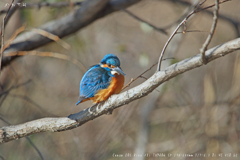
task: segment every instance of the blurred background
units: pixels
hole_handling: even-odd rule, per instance
[[[0,145],[0,159],[12,160],[41,159],[40,153],[44,159],[56,159],[60,160],[71,159],[95,160],[100,159],[105,159],[109,160],[122,159],[150,160],[155,159],[171,160],[176,159],[188,160],[195,159],[201,160],[208,159],[214,160],[231,159],[237,160],[240,156],[240,143],[239,139],[240,129],[239,117],[240,113],[240,59],[239,50],[227,56],[218,59],[204,66],[187,72],[168,81],[147,96],[114,110],[112,115],[104,115],[75,129],[57,133],[48,132],[31,135],[29,139],[23,138],[9,142]],[[90,106],[92,102],[85,102],[75,107],[79,93],[79,83],[83,75],[89,67],[100,62],[106,53],[114,53],[119,57],[123,71],[127,74],[125,84],[142,73],[156,63],[163,47],[169,36],[183,18],[193,9],[192,5],[199,1],[189,0],[144,0],[127,9],[137,16],[159,28],[165,29],[168,35],[155,30],[147,24],[139,21],[123,11],[118,11],[98,20],[72,35],[62,38],[65,42],[71,45],[71,49],[66,49],[57,43],[53,42],[35,50],[60,53],[68,56],[78,61],[79,66],[71,60],[65,60],[54,57],[30,56],[24,56],[15,60],[8,66],[3,69],[0,78],[0,127],[10,124],[18,124],[45,117],[61,117],[78,112]],[[165,54],[165,58],[173,57],[176,59],[164,61],[163,68],[189,57],[196,55],[207,37],[212,23],[212,14],[213,8],[196,14],[187,22],[187,30],[196,32],[179,33],[174,38]],[[21,9],[14,13],[5,29],[5,40],[9,39],[16,30],[24,24],[30,29],[35,28],[52,20],[57,19],[80,7],[70,7],[58,8],[48,7]],[[240,1],[234,0],[220,5],[220,15],[216,31],[209,47],[210,48],[239,37],[240,13]],[[145,78],[139,78],[123,91],[125,91],[144,82]],[[155,66],[143,76],[148,79],[156,70]],[[4,9],[6,3],[11,3],[7,0],[0,0],[0,10]],[[214,0],[207,0],[202,7],[214,4]],[[34,3],[43,2],[43,0],[30,0],[23,3]],[[48,0],[48,2],[54,3],[62,0]],[[0,19],[6,15],[2,13]]]

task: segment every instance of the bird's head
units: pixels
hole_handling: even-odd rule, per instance
[[[107,54],[101,61],[100,66],[107,70],[108,71],[110,71],[112,75],[117,74],[121,74],[125,76],[126,75],[122,70],[120,66],[120,61],[117,56],[116,56],[113,54]]]

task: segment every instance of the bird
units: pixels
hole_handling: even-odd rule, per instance
[[[80,92],[78,102],[75,104],[77,105],[83,102],[90,100],[95,104],[102,102],[107,100],[111,95],[120,93],[123,87],[125,79],[125,75],[126,75],[122,70],[120,66],[120,61],[118,57],[116,55],[112,54],[106,54],[99,64],[93,66],[89,68],[87,72],[85,73],[80,82]]]

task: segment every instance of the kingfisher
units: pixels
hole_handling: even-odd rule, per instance
[[[90,100],[92,100],[94,104],[102,102],[106,100],[113,94],[118,94],[120,93],[122,89],[124,84],[125,78],[124,76],[126,75],[122,70],[120,66],[120,61],[118,57],[113,54],[106,54],[99,64],[93,66],[89,68],[89,69],[84,75],[80,83],[80,95],[77,103],[75,104],[77,105],[83,102]]]

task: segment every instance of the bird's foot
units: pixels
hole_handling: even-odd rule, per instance
[[[99,107],[101,103],[98,103],[97,107],[96,108],[96,112],[98,113],[100,109]]]
[[[113,111],[113,109],[110,110],[105,114],[110,115],[111,115]]]
[[[99,107],[101,103],[96,103],[98,104],[95,104],[88,108],[88,112],[93,115],[97,115],[98,112],[99,114]],[[92,110],[90,110],[94,107],[96,106],[96,107],[95,111],[94,109]]]
[[[92,106],[88,108],[88,112],[91,114],[93,114],[95,113],[91,111],[91,108],[96,105],[92,105]]]
[[[88,112],[91,114],[96,115],[104,110],[103,109],[103,108],[100,107],[104,104],[105,101],[104,101],[96,104],[95,104],[92,106],[88,108]],[[109,110],[106,114],[110,115],[111,113],[112,115],[112,111],[114,110]],[[96,106],[96,108],[92,110],[90,110],[94,107]]]

